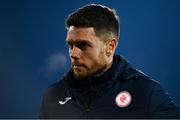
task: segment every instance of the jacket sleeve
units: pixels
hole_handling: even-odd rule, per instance
[[[149,107],[150,117],[153,118],[180,118],[180,106],[176,105],[168,94],[168,93],[163,90],[159,83],[155,83],[152,89],[151,95],[150,98]]]
[[[45,99],[46,101],[45,96],[43,96],[42,102],[40,107],[39,116],[40,119],[46,118],[46,106]]]

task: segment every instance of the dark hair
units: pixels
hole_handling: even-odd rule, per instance
[[[116,36],[118,39],[119,33],[119,19],[116,13],[116,11],[105,6],[97,4],[90,4],[85,6],[81,8],[80,8],[68,16],[66,20],[66,26],[67,30],[70,26],[81,27],[94,27],[95,31],[97,35],[108,34],[112,34]]]

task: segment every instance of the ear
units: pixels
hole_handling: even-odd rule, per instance
[[[115,50],[117,46],[117,40],[115,39],[110,39],[112,40],[108,40],[106,44],[106,54],[108,57],[112,55],[114,55]]]

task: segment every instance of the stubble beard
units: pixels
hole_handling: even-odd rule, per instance
[[[103,56],[99,56],[101,57],[101,61],[97,61],[99,62],[95,64],[97,65],[93,67],[97,67],[95,70],[92,66],[92,68],[87,68],[86,66],[82,66],[84,67],[81,71],[77,71],[73,69],[75,77],[78,79],[83,79],[87,78],[91,76],[98,76],[102,75],[105,71],[107,67],[106,61],[105,61]]]
[[[78,73],[78,71],[76,71],[73,69],[75,77],[79,79],[83,79],[88,77],[91,76],[95,76],[93,77],[98,76],[99,76],[103,74],[106,70],[107,66],[107,62],[105,58],[105,55],[104,50],[102,47],[99,53],[99,57],[98,55],[99,60],[96,60],[97,62],[93,64],[95,65],[90,68],[86,67],[88,66],[82,66],[84,67],[83,70]],[[96,69],[93,68],[97,67],[96,68]],[[81,72],[83,73],[80,73]]]

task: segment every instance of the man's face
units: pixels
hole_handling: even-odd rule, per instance
[[[77,27],[71,26],[68,30],[66,40],[69,46],[69,53],[71,61],[71,64],[76,77],[79,78],[83,78],[87,77],[91,75],[97,75],[101,73],[106,67],[107,63],[105,57],[105,48],[106,44],[102,41],[100,37],[96,36],[95,32],[93,27],[85,27],[87,28]]]

